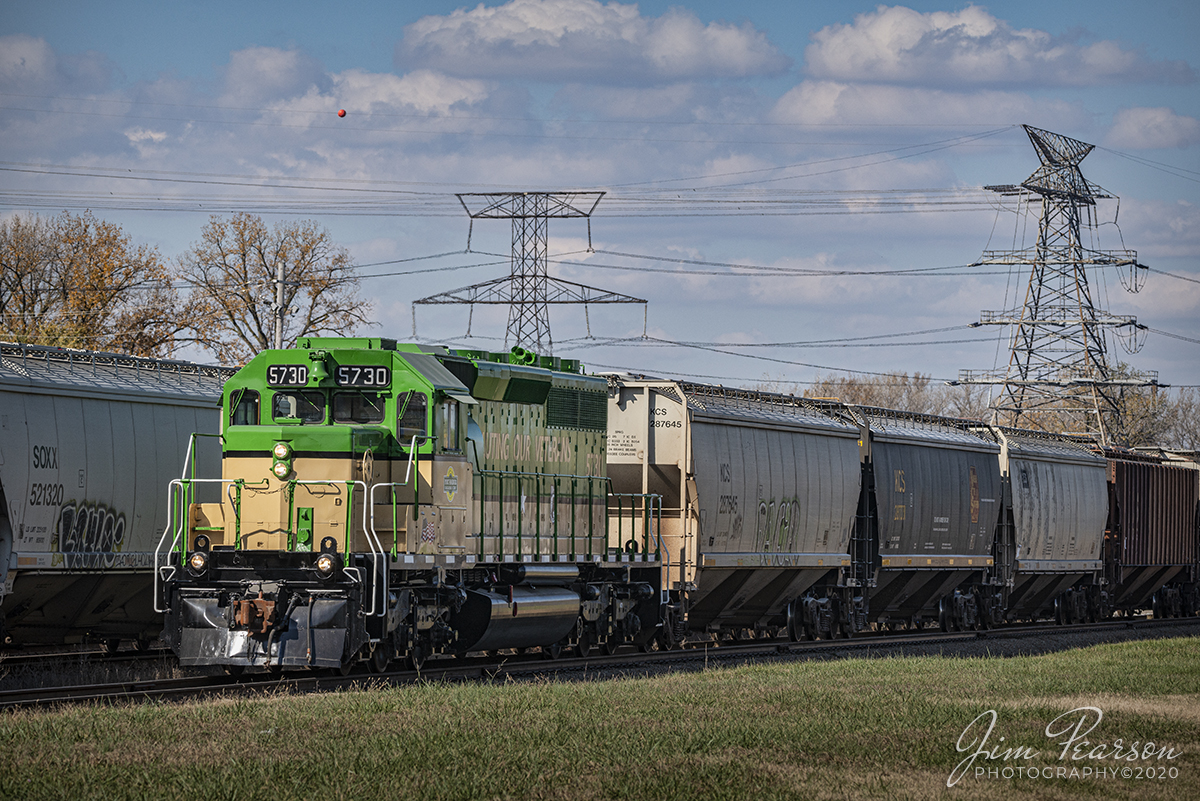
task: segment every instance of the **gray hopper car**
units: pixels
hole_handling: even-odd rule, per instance
[[[935,620],[941,624],[974,627],[985,620],[998,622],[1000,604],[995,588],[993,538],[1002,507],[1001,475],[997,458],[1000,449],[988,431],[973,430],[963,421],[876,409],[853,409],[855,416],[863,422],[863,459],[870,465],[872,486],[863,487],[866,494],[873,495],[879,559],[876,587],[870,597],[870,618],[886,625],[921,625]]]
[[[809,634],[832,631],[861,591],[850,567],[861,470],[857,427],[802,400],[769,402],[757,394],[678,382],[619,378],[610,383],[608,460],[610,477],[615,493],[646,492],[662,495],[661,536],[674,569],[666,576],[664,589],[677,601],[676,618],[684,616],[691,631],[768,630],[786,624]]]
[[[1005,481],[1005,514],[997,535],[998,569],[1004,588],[1004,604],[1009,620],[1052,617],[1062,622],[1108,617],[1112,609],[1112,599],[1103,577],[1104,524],[1108,507],[1104,460],[1080,445],[1054,437],[1004,429],[995,429],[1002,446],[1000,462]]]
[[[167,522],[165,483],[183,469],[192,432],[218,434],[220,389],[233,370],[183,362],[0,343],[0,607],[6,644],[57,644],[91,640],[112,644],[122,639],[145,641],[158,636],[162,617],[154,613],[151,595],[153,550]],[[220,462],[216,440],[200,438],[192,455],[199,468],[215,470]]]

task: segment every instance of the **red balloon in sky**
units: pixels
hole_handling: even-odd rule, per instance
[[[338,112],[338,116],[341,117],[345,117],[346,113],[345,109],[340,109]]]

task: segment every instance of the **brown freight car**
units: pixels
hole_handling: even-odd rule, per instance
[[[1105,558],[1107,577],[1114,608],[1130,614],[1136,609],[1152,609],[1155,617],[1170,617],[1193,614],[1200,610],[1200,478],[1200,464],[1186,461],[1169,461],[1162,455],[1106,448],[1104,454],[1108,460],[1109,513],[1105,538]]]

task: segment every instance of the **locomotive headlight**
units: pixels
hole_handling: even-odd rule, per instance
[[[277,442],[274,446],[272,453],[275,459],[280,460],[286,460],[291,456],[292,450],[289,444],[285,442]]]
[[[208,565],[208,555],[202,551],[197,551],[192,553],[188,560],[188,566],[192,573],[198,575],[204,572]]]
[[[275,463],[273,466],[272,471],[278,478],[283,479],[291,472],[291,467],[289,463],[281,461]]]
[[[333,573],[336,563],[332,554],[323,553],[316,560],[315,565],[318,572],[324,577],[329,577]]]

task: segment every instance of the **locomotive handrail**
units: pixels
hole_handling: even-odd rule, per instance
[[[477,470],[474,474],[480,478],[481,488],[479,495],[480,512],[479,555],[482,559],[485,555],[484,513],[486,478],[496,478],[498,485],[497,501],[500,512],[497,535],[498,555],[504,557],[504,520],[503,511],[505,478],[516,478],[518,498],[520,498],[520,479],[535,479],[536,485],[533,497],[537,508],[535,514],[535,549],[540,552],[540,515],[542,499],[541,483],[542,479],[554,479],[551,487],[553,504],[557,505],[559,479],[571,479],[571,559],[577,558],[577,537],[575,504],[577,483],[582,479],[588,482],[589,503],[588,558],[594,558],[595,515],[593,510],[594,494],[594,481],[608,482],[608,477],[571,474],[539,473],[523,471]],[[523,555],[523,506],[518,500],[517,511],[517,556]],[[553,558],[558,559],[559,530],[557,513],[553,519]]]
[[[218,439],[223,446],[225,442],[223,435],[201,432],[193,432],[189,437],[188,446],[185,453],[185,458],[182,472],[180,478],[187,480],[188,467],[192,460],[193,447],[196,439],[199,437],[208,437]],[[193,462],[192,467],[192,480],[196,480],[195,475],[195,465]]]
[[[352,519],[353,509],[353,487],[362,487],[364,498],[363,525],[372,563],[372,573],[379,577],[380,558],[386,557],[381,545],[372,528],[368,526],[367,512],[371,499],[370,492],[365,481],[307,480],[291,479],[288,485],[293,488],[297,485],[323,485],[330,486],[345,484],[348,490],[347,507],[347,517],[344,573],[352,575],[359,584],[364,584],[359,569],[349,564],[350,556],[353,552],[353,533],[349,524]],[[374,616],[382,613],[375,593],[371,591],[371,609],[362,613],[368,616]],[[290,535],[293,499],[289,496],[289,535]],[[386,586],[386,572],[382,583]]]
[[[182,538],[186,537],[188,526],[187,514],[191,504],[190,497],[193,484],[234,484],[240,481],[236,479],[193,479],[182,478],[170,480],[168,487],[168,523],[154,551],[153,603],[155,612],[162,613],[167,611],[167,607],[160,608],[160,581],[170,580],[177,572],[178,566],[170,564],[169,555],[175,552]],[[174,531],[169,545],[166,549],[167,560],[163,564],[164,546]],[[186,540],[179,550],[182,555],[186,555]],[[163,576],[163,570],[170,570],[169,575]],[[179,495],[183,495],[183,503],[178,502]]]

